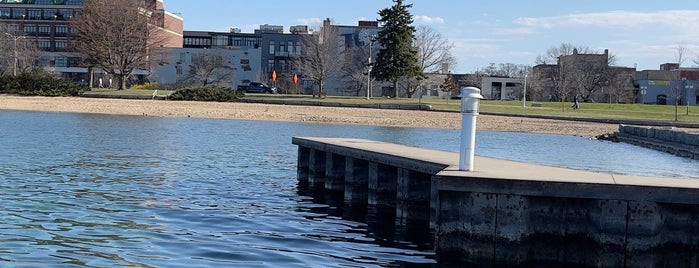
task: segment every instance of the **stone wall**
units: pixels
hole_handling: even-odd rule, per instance
[[[650,127],[626,125],[620,125],[617,135],[620,141],[657,150],[666,152],[680,156],[699,160],[699,133],[695,132],[690,132],[681,129],[670,127]]]

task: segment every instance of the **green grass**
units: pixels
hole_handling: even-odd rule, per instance
[[[480,104],[480,111],[486,113],[552,116],[578,118],[610,119],[647,120],[654,121],[675,122],[675,105],[631,104],[587,103],[580,103],[580,109],[574,110],[570,108],[573,103],[547,102],[540,102],[542,107],[532,107],[532,102],[527,102],[527,107],[523,109],[521,101],[502,101],[482,100]],[[378,97],[367,100],[363,97],[335,96],[330,96],[320,99],[307,95],[265,94],[255,94],[249,93],[243,98],[279,100],[281,99],[326,102],[339,102],[351,104],[424,104],[432,105],[433,109],[455,111],[460,110],[460,100],[448,100],[437,98],[410,99],[406,98],[391,99]],[[153,95],[153,90],[143,90],[129,89],[125,90],[103,89],[93,89],[83,94],[88,95],[94,94],[105,95],[149,96]],[[687,106],[678,106],[678,122],[687,123],[699,123],[699,106],[689,106],[689,115],[687,115]],[[158,94],[166,94],[166,91],[162,92]]]

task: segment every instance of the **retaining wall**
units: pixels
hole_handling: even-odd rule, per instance
[[[298,187],[306,189],[319,201],[338,200],[350,219],[366,222],[379,240],[405,242],[434,249],[441,266],[518,266],[559,267],[563,265],[607,267],[699,267],[699,180],[629,176],[595,173],[480,157],[476,157],[474,172],[458,171],[458,154],[366,140],[294,137],[292,142],[298,146]]]
[[[699,160],[699,132],[692,132],[672,127],[650,127],[626,125],[620,125],[617,135],[620,141],[636,145],[666,152],[680,156]]]

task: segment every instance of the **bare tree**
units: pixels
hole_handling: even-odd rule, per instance
[[[369,55],[368,48],[357,46],[345,50],[344,54],[345,56],[342,68],[342,72],[349,84],[346,87],[346,91],[352,95],[359,96],[362,90],[367,90],[367,74],[368,68],[367,66],[368,62],[367,60]]]
[[[527,100],[534,101],[540,101],[550,99],[550,96],[546,95],[546,78],[545,74],[541,72],[534,68],[532,68],[527,74],[527,78],[525,82],[527,87]]]
[[[304,76],[312,80],[318,87],[318,95],[324,94],[324,82],[330,77],[337,75],[342,65],[342,61],[337,59],[342,57],[339,48],[339,36],[336,28],[327,19],[323,27],[312,35],[306,35],[301,38],[302,50],[304,54],[301,60],[300,69]]]
[[[34,40],[26,37],[18,25],[1,24],[0,27],[0,75],[21,73],[36,67],[35,64],[37,62],[39,54],[40,54],[39,49]]]
[[[562,43],[557,47],[552,47],[547,50],[545,54],[538,56],[536,60],[536,64],[556,64],[561,56],[565,56],[572,55],[576,49],[579,53],[585,54],[593,52],[589,47],[581,46],[575,46],[571,44],[567,43]]]
[[[678,122],[678,108],[682,99],[684,95],[684,80],[681,70],[676,70],[677,76],[676,74],[677,80],[671,83],[672,84],[669,90],[668,95],[673,98],[674,98],[675,102],[674,104],[675,108],[675,115],[674,120]],[[677,63],[680,68],[686,59],[685,56],[688,50],[686,45],[682,44],[678,44],[676,48],[676,55],[675,53]]]
[[[418,66],[420,75],[414,76],[405,76],[400,78],[398,85],[409,99],[415,92],[421,89],[422,83],[427,78],[426,74],[431,73],[440,73],[454,67],[456,63],[456,58],[451,54],[454,44],[430,27],[424,25],[416,26],[415,34],[413,40],[413,45],[417,50]]]
[[[454,43],[450,41],[432,28],[425,25],[416,26],[415,36],[413,45],[418,49],[418,55],[419,67],[423,73],[438,73],[442,71],[445,65],[448,69],[453,69],[456,64],[456,58],[451,54],[454,47]]]
[[[230,64],[226,54],[219,49],[208,49],[192,55],[192,61],[185,80],[193,84],[198,84],[205,86],[216,84],[225,84],[230,86],[231,81],[235,80],[235,69]]]
[[[151,14],[148,10],[145,1],[133,0],[113,0],[109,1],[95,0],[86,0],[82,10],[72,21],[72,26],[76,31],[72,39],[71,47],[86,55],[88,64],[100,67],[107,73],[117,78],[118,89],[126,89],[126,79],[137,69],[148,69],[149,54],[152,49],[164,44],[166,37],[158,26],[151,23]]]
[[[483,79],[483,78],[486,74],[481,71],[477,71],[473,74],[466,74],[463,78],[458,81],[458,84],[464,86],[470,86],[480,88],[482,87]]]
[[[635,69],[627,68],[611,68],[609,72],[610,76],[607,93],[609,96],[610,104],[612,101],[612,96],[615,103],[626,102],[632,102],[634,97],[633,92],[633,73]]]

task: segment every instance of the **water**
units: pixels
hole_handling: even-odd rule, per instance
[[[363,138],[452,151],[458,150],[459,131],[434,129],[419,129],[245,121],[0,111],[0,267],[291,267],[435,267],[433,256],[429,251],[408,245],[387,247],[372,237],[365,224],[345,220],[331,213],[327,207],[296,193],[296,146],[291,144],[291,136],[342,137]],[[476,152],[482,155],[597,171],[680,177],[697,177],[699,166],[693,161],[637,147],[567,136],[480,132]]]

